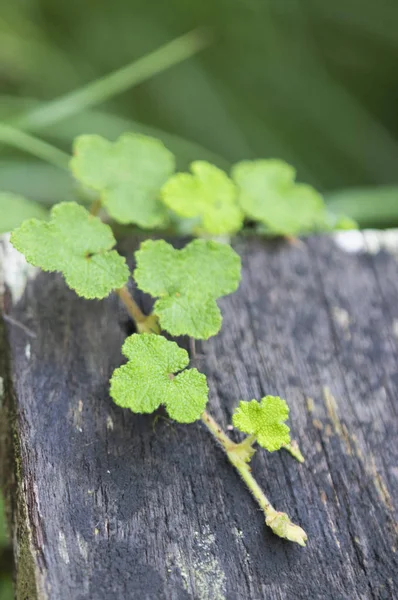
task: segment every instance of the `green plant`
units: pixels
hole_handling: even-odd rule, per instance
[[[180,217],[196,218],[195,233],[204,233],[217,235],[235,233],[241,229],[244,217],[243,212],[238,203],[238,189],[224,171],[205,161],[196,161],[191,164],[192,174],[180,173],[170,178],[162,190],[162,198],[164,203]]]
[[[144,228],[156,228],[167,222],[167,210],[158,198],[160,188],[166,181],[175,168],[174,156],[160,141],[150,137],[136,134],[124,134],[113,144],[99,136],[92,135],[80,136],[76,141],[74,147],[74,156],[70,164],[72,172],[81,183],[92,189],[100,195],[101,203],[106,209],[110,217],[123,224],[134,223]]]
[[[163,240],[148,240],[141,244],[141,248],[136,254],[137,267],[134,272],[134,279],[141,290],[159,298],[154,304],[154,313],[158,316],[160,327],[175,336],[188,335],[196,339],[206,339],[218,332],[221,326],[221,314],[216,302],[217,298],[234,292],[239,284],[241,266],[239,256],[228,246],[209,240],[197,239],[180,250],[176,250]]]
[[[70,165],[77,181],[83,186],[79,196],[92,201],[90,211],[75,202],[60,203],[52,208],[49,220],[29,219],[12,232],[11,241],[30,263],[43,269],[62,273],[68,285],[84,298],[103,298],[116,291],[135,323],[137,332],[125,341],[122,351],[128,361],[114,371],[110,383],[110,395],[118,405],[138,413],[151,413],[163,404],[171,418],[183,424],[201,420],[219,443],[264,512],[267,523],[277,535],[304,545],[307,537],[303,530],[291,522],[288,516],[275,510],[256,482],[248,464],[255,451],[255,442],[271,452],[284,448],[299,460],[303,458],[285,423],[289,412],[286,402],[278,397],[267,396],[260,401],[240,402],[233,416],[234,427],[249,435],[239,443],[233,442],[207,411],[208,389],[205,375],[189,367],[189,356],[187,352],[161,335],[161,330],[175,336],[187,335],[194,339],[207,339],[220,331],[222,319],[216,300],[235,291],[239,285],[241,265],[239,256],[226,242],[208,238],[215,234],[230,235],[258,218],[270,232],[290,236],[300,232],[330,227],[322,198],[309,186],[293,183],[294,170],[280,161],[257,161],[238,164],[232,171],[234,181],[224,172],[205,161],[193,162],[191,174],[174,174],[174,157],[158,140],[139,135],[125,134],[114,145],[97,136],[82,136],[76,140]],[[178,250],[161,239],[144,241],[135,255],[136,265],[133,275],[137,287],[157,299],[150,315],[144,315],[128,290],[129,271],[125,259],[112,249],[116,242],[111,226],[116,222],[174,233],[183,231],[202,236]],[[291,219],[295,201],[300,209],[296,219]],[[20,218],[24,216],[25,204],[20,202]]]

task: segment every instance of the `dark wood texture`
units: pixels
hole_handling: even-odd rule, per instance
[[[346,234],[339,245],[333,238],[310,239],[296,245],[241,240],[234,245],[243,258],[243,281],[237,293],[220,301],[225,316],[221,334],[202,344],[196,365],[208,375],[210,390],[209,410],[225,427],[238,400],[258,398],[268,393],[284,396],[291,406],[291,429],[307,460],[302,466],[285,452],[270,454],[260,450],[253,459],[253,472],[276,507],[289,513],[310,535],[307,549],[276,538],[264,524],[263,515],[201,422],[184,427],[153,416],[138,416],[114,406],[108,395],[108,378],[121,361],[120,346],[132,328],[116,297],[100,302],[83,301],[68,290],[59,276],[39,273],[29,281],[20,299],[6,287],[3,300],[6,318],[4,336],[8,359],[2,353],[3,410],[12,426],[6,453],[14,456],[14,468],[5,469],[7,488],[12,499],[18,598],[60,600],[140,600],[397,599],[398,555],[396,511],[398,491],[398,265],[397,236]]]

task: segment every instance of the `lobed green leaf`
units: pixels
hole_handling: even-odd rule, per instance
[[[241,401],[232,418],[234,426],[245,433],[256,436],[258,443],[269,451],[275,451],[290,443],[289,427],[283,422],[288,419],[289,411],[287,403],[282,398],[271,396],[266,396],[259,402],[253,400],[249,402]]]
[[[111,249],[116,243],[111,228],[92,215],[83,207],[73,202],[56,204],[51,211],[51,220],[46,222],[35,219],[27,220],[11,234],[11,242],[17,250],[24,254],[28,262],[46,271],[57,271],[63,274],[68,285],[84,298],[104,298],[114,289],[122,287],[128,280],[129,270],[125,261],[116,251]]]
[[[148,240],[142,243],[140,249],[135,253],[137,267],[134,272],[135,281],[140,289],[159,299],[155,302],[154,311],[162,328],[173,335],[187,335],[199,339],[206,339],[219,331],[223,320],[215,299],[235,291],[239,285],[241,264],[239,257],[231,247],[217,242],[199,239],[191,242],[181,250],[177,250],[163,240]]]
[[[198,230],[214,235],[229,234],[236,233],[243,225],[243,213],[238,203],[236,186],[224,171],[205,161],[196,161],[191,164],[192,174],[186,173],[177,173],[169,179],[162,189],[162,199],[165,205],[181,217],[192,218],[198,217]]]
[[[295,183],[295,169],[283,161],[272,159],[267,160],[243,161],[234,166],[231,174],[239,189],[239,199],[241,207],[249,217],[264,224],[271,233],[279,235],[293,236],[322,228],[328,227],[325,205],[322,197],[315,189],[308,185]]]
[[[83,135],[76,138],[74,145],[74,156],[69,164],[73,174],[83,184],[99,193],[103,204],[112,218],[123,224],[135,223],[143,228],[155,228],[164,226],[168,220],[167,210],[159,199],[160,189],[175,169],[175,160],[173,154],[157,139],[139,134],[125,133],[114,144],[98,135]]]
[[[39,204],[22,196],[9,192],[0,192],[0,213],[1,217],[0,224],[0,233],[9,232],[20,225],[25,219],[34,218],[45,219],[48,215],[48,211]]]
[[[122,348],[123,354],[129,359],[127,363],[114,371],[110,383],[110,395],[119,406],[129,409],[136,413],[151,413],[164,404],[171,418],[182,423],[190,423],[198,420],[205,409],[208,398],[208,389],[205,375],[194,369],[185,369],[189,363],[188,353],[174,342],[166,340],[163,336],[152,334],[133,334],[125,342]]]

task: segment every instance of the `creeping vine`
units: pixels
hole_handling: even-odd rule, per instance
[[[249,465],[257,444],[271,453],[285,447],[300,463],[304,460],[296,443],[290,439],[290,431],[285,422],[290,414],[286,402],[279,397],[267,396],[259,400],[240,401],[233,415],[233,427],[248,435],[239,443],[233,442],[207,410],[208,388],[206,375],[189,366],[190,358],[185,350],[163,336],[162,331],[174,336],[186,335],[193,339],[205,340],[219,332],[223,319],[216,300],[238,289],[241,273],[240,257],[227,242],[231,236],[247,226],[260,234],[293,236],[303,233],[352,226],[347,220],[329,215],[322,198],[311,186],[295,182],[295,170],[280,160],[243,161],[234,166],[230,175],[204,160],[193,162],[190,173],[175,173],[175,157],[159,140],[128,132],[112,143],[97,135],[81,135],[75,142],[70,168],[80,187],[79,202],[65,202],[55,205],[48,216],[43,208],[11,194],[0,193],[0,206],[13,202],[12,227],[11,243],[24,254],[28,262],[46,271],[62,273],[68,286],[85,299],[102,299],[115,291],[135,324],[136,332],[125,340],[121,351],[128,361],[115,370],[110,381],[110,394],[116,404],[137,413],[152,413],[163,405],[171,418],[180,423],[202,422],[220,445],[263,511],[266,523],[277,535],[304,546],[307,539],[305,531],[272,506],[253,476]],[[136,267],[132,275],[138,289],[150,294],[155,300],[151,315],[143,313],[128,290],[129,269],[125,260],[115,249],[116,241],[112,227],[116,223],[156,232],[158,238],[161,230],[197,237],[179,251],[162,239],[146,239],[135,254]],[[81,198],[91,198],[88,210],[82,203]]]

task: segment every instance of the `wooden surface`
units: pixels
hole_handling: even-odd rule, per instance
[[[115,406],[108,396],[108,378],[121,361],[120,346],[132,327],[116,297],[101,302],[83,301],[66,288],[60,276],[29,272],[29,283],[15,276],[23,269],[3,247],[5,330],[1,366],[4,386],[3,415],[13,425],[7,448],[8,466],[4,468],[8,494],[12,498],[18,597],[31,600],[36,597],[60,600],[140,600],[397,599],[398,553],[396,512],[398,491],[398,235],[346,233],[336,238],[311,239],[297,245],[240,240],[235,246],[243,260],[243,281],[237,293],[220,301],[225,315],[221,334],[202,344],[196,365],[209,376],[211,413],[226,426],[239,399],[259,398],[267,393],[285,396],[291,407],[291,429],[307,460],[302,466],[284,451],[270,455],[260,449],[253,461],[253,472],[277,508],[286,512],[309,533],[306,550],[277,538],[265,527],[263,516],[233,469],[201,423],[181,426],[153,416],[138,416]],[[11,449],[14,454],[14,471],[10,466]]]

